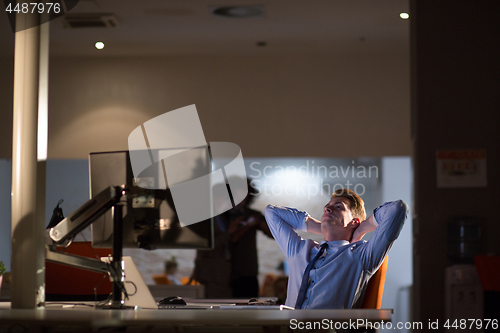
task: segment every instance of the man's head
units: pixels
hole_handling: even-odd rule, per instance
[[[324,213],[321,219],[321,229],[327,241],[332,240],[339,240],[341,239],[350,240],[355,229],[359,226],[360,222],[366,219],[366,212],[364,206],[364,202],[354,191],[347,189],[341,189],[336,191],[332,194],[331,199],[324,207]]]
[[[175,274],[177,270],[178,264],[174,255],[169,261],[168,259],[165,263],[165,271],[167,275],[171,275]]]
[[[331,199],[336,198],[346,198],[349,202],[349,206],[353,217],[357,218],[361,221],[366,220],[366,212],[363,199],[353,191],[349,189],[341,189],[336,191],[332,194]]]

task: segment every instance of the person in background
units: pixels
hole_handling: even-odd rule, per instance
[[[223,222],[219,215],[214,217],[214,241],[212,250],[197,250],[195,265],[190,282],[194,280],[203,285],[205,289],[205,297],[210,299],[225,298],[232,298],[232,292],[230,287],[231,265],[231,261],[229,245],[229,235],[227,231],[227,227]]]
[[[232,296],[238,298],[259,297],[258,268],[257,231],[261,231],[265,235],[273,239],[273,237],[263,214],[258,211],[251,209],[250,206],[255,199],[258,192],[252,185],[250,179],[247,179],[248,193],[247,197],[233,209],[226,212],[222,218],[229,222],[228,232],[230,236],[231,270],[231,282]]]
[[[171,259],[166,261],[165,264],[165,275],[166,273],[168,279],[172,284],[177,285],[181,285],[181,283],[177,277],[176,276],[178,265],[178,264],[174,255]]]
[[[279,273],[279,276],[288,276],[288,262],[286,260],[282,260],[277,266],[276,269]]]
[[[210,251],[197,251],[194,270],[191,279],[198,281],[205,286],[205,298],[245,298],[258,297],[259,291],[258,278],[258,255],[256,241],[257,231],[260,230],[269,237],[273,237],[262,213],[249,208],[258,192],[251,184],[251,180],[247,179],[248,193],[245,199],[232,209],[214,217],[214,249]],[[216,184],[220,186],[226,189],[226,184]]]

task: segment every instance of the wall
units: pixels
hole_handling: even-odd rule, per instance
[[[2,120],[0,124],[0,158],[12,159],[12,138],[13,116],[13,89],[14,67],[13,53],[11,57],[4,56],[0,58],[0,115]],[[8,34],[9,36],[14,34]]]
[[[87,158],[88,152],[127,149],[127,135],[136,127],[153,117],[186,105],[196,104],[207,140],[236,142],[241,146],[244,156],[277,157],[306,156],[331,157],[359,156],[408,155],[411,151],[409,132],[409,67],[407,50],[383,54],[315,54],[234,56],[174,56],[150,58],[65,58],[51,57],[49,85],[49,158]],[[0,137],[1,141],[0,158],[10,158],[11,120],[0,123]],[[11,89],[12,80],[7,69],[4,76],[0,77],[0,86],[4,92]],[[349,144],[328,145],[332,140],[340,138]],[[0,111],[8,115],[11,110],[7,102]]]
[[[389,254],[389,262],[386,277],[384,293],[381,308],[394,308],[394,313],[392,319],[393,323],[399,322],[404,323],[410,322],[411,318],[410,294],[413,283],[413,246],[412,223],[413,202],[412,198],[413,188],[413,172],[410,157],[386,157],[382,159],[381,168],[382,187],[381,202],[393,201],[399,199],[405,200],[409,207],[409,213],[404,226],[397,240],[393,245]],[[385,329],[378,332],[394,332],[394,330]],[[401,329],[397,332],[410,332],[406,329]]]
[[[480,217],[482,225],[482,253],[500,255],[498,208],[500,180],[497,173],[500,168],[500,142],[497,135],[500,124],[500,100],[497,95],[500,84],[500,68],[497,63],[500,56],[500,46],[493,37],[500,29],[500,3],[496,1],[460,1],[411,1],[412,24],[411,29],[412,53],[412,123],[414,139],[414,179],[415,189],[414,228],[415,246],[414,250],[415,320],[423,321],[436,320],[444,321],[445,303],[444,272],[449,263],[447,259],[447,221],[450,217],[467,215]],[[487,156],[487,186],[467,188],[436,188],[436,150],[485,149]],[[439,331],[444,331],[442,325]]]
[[[88,164],[87,160],[48,160],[46,166],[46,186],[45,209],[45,225],[47,225],[52,217],[53,211],[60,199],[64,200],[60,206],[63,210],[64,216],[67,216],[73,212],[82,205],[89,199],[89,177]],[[4,261],[8,271],[10,271],[11,253],[11,175],[11,160],[0,159],[0,260]],[[79,235],[76,240],[81,241],[87,240],[90,241],[90,233],[86,232],[83,237]]]
[[[12,165],[11,160],[6,160],[0,159],[0,231],[0,260],[3,261],[8,271],[10,271],[11,255],[11,181]]]

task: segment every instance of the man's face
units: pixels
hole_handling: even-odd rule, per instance
[[[326,204],[324,208],[324,213],[321,218],[321,225],[322,231],[324,227],[331,228],[345,228],[353,219],[353,217],[350,208],[350,203],[348,199],[341,197],[335,197]]]

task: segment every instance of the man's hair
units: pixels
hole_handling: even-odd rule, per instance
[[[366,219],[366,213],[363,199],[353,191],[349,189],[339,189],[334,192],[331,196],[332,199],[336,197],[342,197],[348,199],[350,204],[350,209],[353,217],[359,218],[361,222]]]

